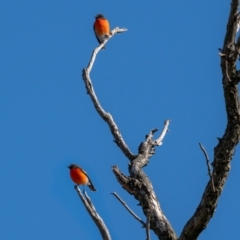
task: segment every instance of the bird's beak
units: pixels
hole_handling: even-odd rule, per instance
[[[67,166],[67,168],[70,168],[70,166]]]

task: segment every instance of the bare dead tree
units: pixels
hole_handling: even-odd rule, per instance
[[[113,166],[112,170],[117,180],[122,187],[138,201],[146,217],[146,223],[139,218],[132,211],[120,197],[114,194],[117,198],[124,206],[146,229],[146,237],[150,240],[149,229],[153,230],[160,240],[195,240],[207,226],[215,211],[217,203],[227,179],[231,161],[240,138],[240,114],[238,90],[238,84],[240,81],[240,71],[236,67],[236,62],[239,57],[240,40],[236,41],[236,36],[239,26],[240,17],[238,12],[239,4],[239,0],[232,0],[225,39],[220,53],[221,59],[221,67],[223,76],[222,80],[227,117],[227,124],[224,135],[220,138],[218,143],[214,150],[214,157],[211,170],[208,157],[205,149],[200,145],[204,153],[207,163],[208,171],[210,178],[203,193],[202,198],[196,210],[186,224],[178,238],[170,223],[164,214],[161,208],[151,182],[147,175],[144,173],[143,168],[149,163],[149,159],[155,152],[155,148],[161,145],[166,134],[171,120],[166,120],[161,134],[158,138],[154,140],[154,135],[158,129],[150,130],[149,134],[145,137],[145,141],[140,144],[136,155],[132,153],[123,138],[112,116],[103,109],[94,91],[93,85],[90,77],[90,73],[98,52],[106,44],[107,40],[94,50],[87,68],[82,70],[82,76],[88,93],[96,110],[100,116],[108,125],[116,143],[123,153],[129,160],[129,176],[124,175],[117,166]],[[127,31],[125,29],[115,28],[112,32],[111,38],[115,33]]]

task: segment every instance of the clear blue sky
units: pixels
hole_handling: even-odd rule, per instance
[[[95,15],[102,12],[109,20],[112,28],[117,26],[129,29],[126,33],[117,35],[107,43],[107,49],[98,54],[91,76],[98,97],[103,107],[112,114],[132,152],[137,153],[138,146],[150,129],[157,128],[162,129],[164,119],[171,119],[170,131],[145,170],[151,180],[164,212],[178,234],[197,207],[208,179],[204,156],[198,145],[200,141],[213,159],[213,149],[217,142],[217,138],[223,135],[226,123],[226,117],[223,95],[220,62],[217,49],[222,46],[228,17],[230,4],[230,0],[214,1],[130,1],[59,1],[2,0],[0,4],[0,151],[1,186],[0,209],[0,239],[4,240],[101,239],[98,231],[75,192],[66,166],[71,163],[77,163],[88,172],[98,192],[89,194],[97,209],[107,225],[114,240],[131,239],[145,239],[145,231],[110,193],[116,191],[138,215],[145,219],[137,202],[120,187],[111,171],[111,166],[116,164],[127,175],[127,160],[115,144],[107,126],[97,114],[86,92],[81,76],[81,71],[87,65],[92,51],[97,45],[92,27]],[[232,163],[232,169],[221,197],[214,217],[199,239],[204,240],[221,239],[238,239],[239,235],[240,194],[239,189],[240,175],[239,153],[237,150]],[[151,232],[152,240],[158,239]]]

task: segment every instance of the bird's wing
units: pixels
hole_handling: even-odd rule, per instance
[[[93,185],[90,179],[91,178],[88,178],[89,182],[88,187],[93,191],[97,191]]]
[[[88,179],[89,179],[87,172],[85,171],[81,168],[80,167],[81,170]]]
[[[82,169],[81,170],[88,179],[88,187],[93,191],[97,191],[93,185],[90,178],[89,177],[87,173],[87,172]]]

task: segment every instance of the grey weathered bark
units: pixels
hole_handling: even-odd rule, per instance
[[[157,130],[155,129],[151,131],[149,135],[146,136],[146,140],[140,144],[137,157],[130,162],[129,166],[129,170],[130,176],[125,176],[120,170],[117,166],[113,166],[112,169],[118,181],[122,186],[126,190],[138,200],[141,207],[147,219],[150,213],[150,220],[149,218],[150,227],[159,238],[163,240],[176,240],[177,238],[176,234],[173,229],[170,223],[167,219],[162,210],[159,202],[153,189],[152,183],[147,176],[143,171],[143,167],[147,165],[150,157],[154,154],[154,147],[160,145],[163,138],[167,131],[169,123],[169,120],[167,120],[161,135],[157,140],[153,141],[153,135]]]
[[[235,46],[235,42],[239,17],[238,11],[239,7],[239,0],[232,0],[230,13],[227,26],[227,30],[222,50],[221,67],[223,76],[222,80],[227,116],[227,125],[223,137],[219,139],[219,143],[214,149],[213,171],[212,172],[213,180],[215,188],[215,193],[213,190],[211,180],[208,183],[203,194],[202,199],[195,212],[185,226],[180,236],[179,240],[197,239],[199,235],[206,227],[209,221],[212,217],[217,206],[217,202],[223,189],[225,183],[227,179],[230,168],[230,163],[234,154],[237,143],[238,144],[240,137],[240,111],[239,104],[238,87],[236,79],[238,72],[236,68],[236,62],[239,55]]]
[[[169,120],[165,121],[164,128],[157,141],[152,138],[157,129],[151,130],[149,135],[147,135],[145,141],[141,143],[138,149],[138,154],[133,154],[125,142],[119,130],[110,113],[105,112],[98,100],[93,87],[90,77],[90,73],[97,53],[108,40],[95,49],[93,53],[87,68],[83,70],[82,75],[87,91],[93,103],[96,110],[103,120],[107,122],[115,141],[121,150],[129,160],[129,176],[124,175],[117,166],[113,166],[112,170],[121,186],[138,200],[146,217],[146,221],[160,240],[195,240],[206,227],[213,215],[219,198],[227,178],[231,161],[240,138],[240,114],[238,90],[238,84],[240,81],[240,70],[236,70],[236,62],[239,56],[240,50],[240,40],[235,43],[237,30],[239,25],[239,16],[238,12],[239,4],[239,0],[232,0],[231,8],[227,26],[227,30],[222,50],[220,54],[221,58],[221,66],[223,77],[222,81],[227,115],[227,124],[225,132],[222,138],[219,138],[219,143],[214,149],[213,171],[209,172],[210,179],[206,187],[201,200],[194,214],[185,225],[179,238],[177,236],[162,210],[153,188],[152,184],[147,175],[143,172],[143,168],[148,164],[150,158],[155,152],[155,147],[161,145],[164,137],[168,130]],[[118,32],[122,32],[126,30],[115,28],[111,36]],[[146,231],[149,239],[148,229],[146,227]]]

